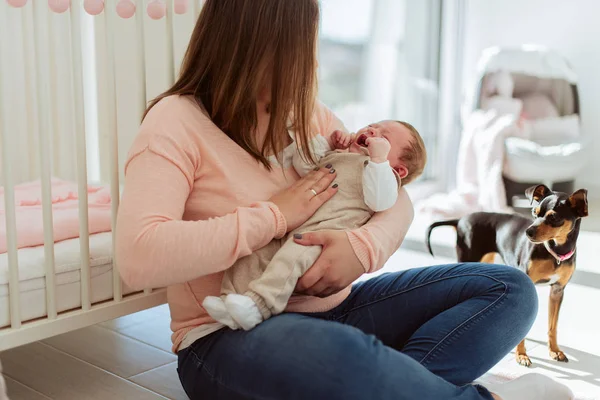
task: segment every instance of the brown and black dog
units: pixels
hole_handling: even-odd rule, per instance
[[[558,361],[568,362],[567,356],[559,349],[557,342],[557,324],[565,287],[570,280],[575,269],[576,257],[576,244],[580,229],[581,218],[588,216],[587,190],[580,189],[570,195],[559,192],[554,192],[544,185],[537,185],[526,190],[525,194],[530,201],[539,203],[532,210],[533,220],[524,216],[510,214],[477,212],[456,220],[442,221],[431,224],[427,230],[426,241],[429,252],[433,255],[430,242],[430,236],[433,229],[440,226],[454,226],[457,231],[457,240],[456,249],[459,262],[493,262],[495,255],[499,254],[507,265],[518,268],[525,272],[535,284],[550,284],[548,343],[551,358]],[[526,353],[525,341],[521,341],[516,350],[516,359],[522,366],[531,366],[531,361]]]

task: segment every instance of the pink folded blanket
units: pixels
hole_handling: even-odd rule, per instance
[[[42,209],[41,182],[35,181],[15,186],[15,195],[17,238],[17,248],[38,246],[44,244]],[[54,242],[80,237],[79,224],[77,183],[52,178],[51,184]],[[111,200],[109,187],[88,185],[88,228],[90,234],[111,231]],[[0,254],[7,252],[6,210],[4,196],[4,188],[0,186]]]

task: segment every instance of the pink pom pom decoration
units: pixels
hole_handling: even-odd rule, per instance
[[[174,12],[177,14],[184,14],[188,11],[189,2],[188,0],[174,0]]]
[[[48,0],[48,4],[50,9],[56,13],[62,13],[68,10],[70,6],[70,0]]]
[[[136,11],[136,7],[135,3],[131,0],[119,0],[116,7],[117,14],[122,18],[126,19],[130,18],[134,15]]]
[[[165,1],[155,0],[151,0],[147,7],[147,12],[150,18],[154,20],[158,20],[162,18],[166,15],[166,6],[164,2]]]
[[[84,1],[83,5],[86,12],[91,15],[96,16],[94,15],[98,15],[103,12],[104,6],[104,0],[84,0]]]
[[[11,6],[16,8],[20,8],[24,6],[27,2],[27,0],[7,0],[7,3]]]

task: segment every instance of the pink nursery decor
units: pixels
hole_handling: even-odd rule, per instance
[[[131,0],[119,0],[116,6],[116,10],[118,15],[122,18],[127,19],[131,18],[135,13],[136,11],[136,7],[135,3]]]
[[[98,15],[102,13],[104,9],[104,0],[84,0],[83,6],[84,6],[85,11],[89,14],[93,16]]]
[[[174,0],[174,10],[175,14],[185,14],[187,11],[189,7],[189,1],[187,0]]]
[[[7,3],[11,6],[16,8],[20,8],[24,6],[27,2],[27,0],[7,0]]]
[[[51,10],[56,13],[62,13],[68,10],[70,6],[70,0],[48,0],[48,4]]]
[[[147,7],[147,12],[150,18],[154,20],[158,20],[163,18],[166,14],[166,6],[164,1],[160,0],[151,0]]]

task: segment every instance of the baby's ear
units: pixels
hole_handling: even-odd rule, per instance
[[[404,166],[400,165],[402,166],[397,167],[395,170],[400,178],[403,179],[408,175],[408,169]]]

